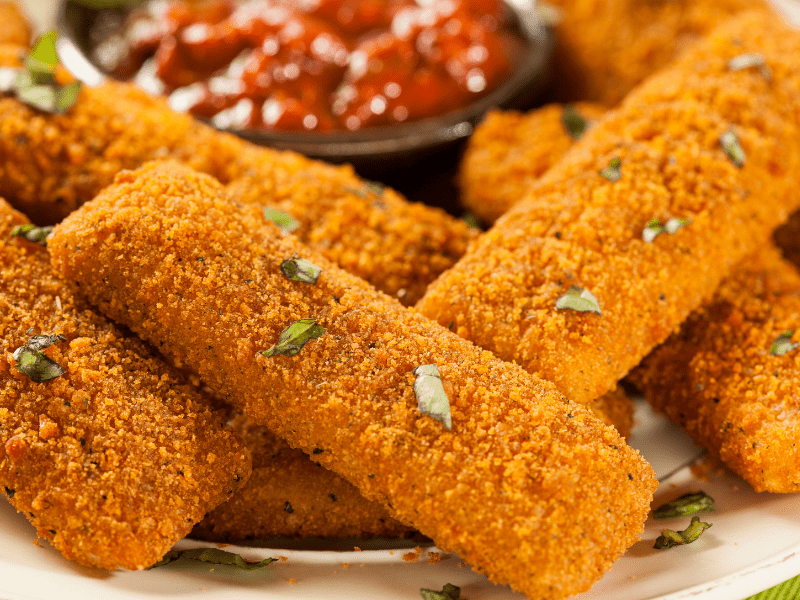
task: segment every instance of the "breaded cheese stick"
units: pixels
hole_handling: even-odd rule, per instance
[[[607,114],[538,182],[528,197],[508,210],[454,267],[432,284],[417,307],[425,315],[483,347],[555,383],[567,397],[580,402],[601,396],[711,295],[724,276],[749,253],[754,251],[799,203],[800,153],[797,148],[800,101],[800,33],[764,13],[750,13],[719,29],[697,52],[658,77],[663,81],[690,81],[702,87],[687,98],[661,100],[655,86],[633,93],[620,108]],[[745,53],[759,53],[773,73],[769,80],[756,69],[730,69],[729,60]],[[690,74],[702,69],[708,80]],[[665,232],[670,219],[673,234]]]
[[[415,530],[400,523],[391,517],[388,509],[379,503],[366,500],[353,485],[331,471],[311,461],[305,453],[291,447],[264,427],[256,425],[243,414],[235,414],[229,422],[253,456],[253,473],[249,480],[230,500],[211,511],[192,531],[192,537],[212,541],[229,543],[251,539],[263,539],[271,537],[325,537],[332,538],[409,537]],[[313,458],[322,453],[323,449],[315,449],[312,453]]]
[[[759,491],[782,492],[800,492],[800,413],[796,396],[800,373],[800,351],[796,347],[798,335],[794,333],[800,325],[800,277],[795,268],[783,259],[775,247],[768,246],[744,260],[720,286],[711,302],[692,314],[680,331],[649,355],[629,376],[652,405],[684,428],[698,444],[704,446]]]
[[[25,47],[30,43],[30,29],[24,16],[15,1],[4,1],[0,0],[0,44],[10,44]]]
[[[770,4],[763,0],[671,0],[667,2],[655,2],[648,0],[546,0],[559,9],[560,21],[555,27],[557,41],[554,52],[554,71],[557,75],[554,87],[554,99],[561,101],[591,101],[611,107],[621,101],[630,90],[653,73],[663,68],[727,19],[745,10],[759,7],[769,10]]]
[[[153,565],[210,510],[230,497],[250,474],[250,455],[209,402],[142,342],[125,334],[89,308],[53,272],[46,249],[11,233],[15,226],[25,224],[25,219],[0,199],[0,463],[0,483],[12,505],[29,519],[39,533],[67,558],[84,565],[108,569],[141,569]],[[40,374],[26,375],[17,369],[16,349],[25,346],[34,335],[62,335],[44,353],[65,371],[61,376],[40,383]]]
[[[456,552],[495,582],[508,584],[533,598],[562,598],[587,589],[640,534],[655,483],[650,467],[612,428],[602,424],[585,408],[563,398],[550,384],[492,356],[378,292],[277,229],[236,210],[214,180],[173,162],[119,174],[114,184],[59,225],[49,243],[54,263],[64,275],[76,281],[100,309],[154,342],[171,361],[194,370],[212,390],[307,454],[322,448],[315,458],[352,482],[369,499],[387,503],[397,518],[412,525],[447,551]],[[307,282],[290,280],[281,270],[282,262],[300,259],[312,262],[321,272],[301,264]]]
[[[462,203],[484,223],[490,225],[515,203],[527,195],[535,181],[551,168],[595,120],[599,119],[606,110],[601,106],[589,103],[579,103],[575,105],[550,104],[526,113],[494,110],[478,125],[467,143],[459,169],[458,179]]]
[[[131,84],[110,81],[96,88],[84,87],[75,105],[64,115],[50,115],[30,108],[11,96],[0,96],[0,186],[10,202],[39,224],[56,223],[107,185],[121,169],[137,167],[151,159],[168,157],[177,159],[228,184],[238,180],[238,202],[251,203],[259,209],[266,206],[288,212],[300,223],[296,235],[335,262],[409,305],[421,296],[427,284],[457,260],[477,231],[439,209],[409,202],[393,190],[372,185],[357,177],[350,166],[333,166],[292,153],[256,146],[197,122],[188,115],[173,112],[164,100],[151,97]],[[20,47],[0,47],[0,66],[19,66]]]

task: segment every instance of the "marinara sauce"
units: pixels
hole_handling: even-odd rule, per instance
[[[502,0],[249,0],[151,0],[129,14],[110,51],[108,39],[96,48],[106,56],[102,61],[117,77],[134,79],[149,90],[168,95],[173,108],[207,118],[219,127],[238,129],[269,129],[323,132],[383,126],[440,115],[466,105],[497,87],[511,73],[515,57],[525,43],[513,27],[510,13]],[[109,55],[116,57],[109,66]]]

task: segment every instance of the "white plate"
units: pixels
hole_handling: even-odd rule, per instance
[[[419,600],[419,587],[439,590],[446,582],[458,585],[469,600],[524,600],[523,596],[473,573],[457,556],[442,554],[441,561],[432,565],[429,559],[435,548],[425,548],[416,562],[403,559],[409,550],[377,550],[358,552],[333,552],[227,547],[249,559],[285,557],[260,571],[244,572],[185,561],[146,572],[105,572],[73,565],[45,543],[39,546],[31,524],[7,503],[0,500],[0,600],[97,600],[109,598],[139,600],[156,596],[187,600],[210,599],[263,600]],[[717,512],[704,518],[714,524],[695,544],[661,551],[651,548],[662,528],[683,529],[689,520],[648,521],[642,538],[589,593],[578,596],[575,600],[682,600],[741,600],[800,573],[800,495],[756,494],[747,484],[726,472],[712,473],[706,482],[697,479],[686,465],[700,453],[683,434],[639,402],[632,442],[653,465],[661,482],[654,506],[688,491],[703,490],[716,500]],[[48,0],[27,0],[28,12],[41,28],[47,26],[55,2]],[[796,24],[800,24],[800,4],[795,0],[773,0]],[[178,548],[200,545],[183,540]]]

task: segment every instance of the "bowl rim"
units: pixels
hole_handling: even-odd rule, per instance
[[[537,10],[538,0],[503,0],[515,16],[520,30],[527,44],[512,75],[492,91],[464,107],[436,116],[400,124],[369,128],[357,131],[311,132],[307,133],[276,130],[220,129],[257,144],[283,149],[290,149],[316,158],[353,162],[362,159],[376,159],[452,145],[470,136],[475,126],[491,108],[524,108],[525,101],[520,102],[520,97],[530,97],[541,91],[549,76],[548,69],[554,46],[554,35]],[[62,64],[78,79],[92,87],[114,79],[105,73],[89,58],[70,13],[77,10],[97,12],[103,9],[93,9],[72,0],[60,0],[57,14],[58,50]],[[197,119],[212,125],[209,121]]]

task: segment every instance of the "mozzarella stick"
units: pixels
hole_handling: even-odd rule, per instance
[[[250,474],[250,455],[208,400],[138,340],[125,334],[89,308],[53,271],[44,247],[10,233],[27,221],[0,199],[0,481],[11,504],[31,521],[40,537],[46,539],[67,558],[84,565],[108,569],[141,569],[153,565],[210,510],[230,497]],[[52,336],[47,342],[33,336]]]
[[[312,462],[302,451],[292,448],[265,427],[256,425],[244,415],[236,414],[228,421],[250,451],[253,458],[253,473],[249,480],[232,498],[209,513],[192,531],[192,537],[211,541],[231,543],[244,540],[277,537],[320,537],[335,538],[408,537],[414,534],[414,529],[400,523],[391,517],[387,508],[376,502],[366,501],[354,486],[331,471]],[[324,451],[320,447],[311,452],[315,458]]]
[[[800,413],[796,398],[797,387],[800,382],[800,352],[797,347],[800,306],[800,277],[794,267],[781,258],[777,248],[768,246],[742,262],[720,286],[711,302],[691,315],[680,331],[649,355],[641,366],[632,371],[631,378],[652,405],[684,428],[698,444],[704,446],[759,491],[800,492]]]
[[[769,10],[771,4],[764,0],[671,0],[667,2],[652,2],[648,0],[547,0],[559,9],[560,20],[555,27],[557,41],[554,53],[554,72],[558,74],[553,91],[555,98],[562,101],[592,101],[611,107],[621,101],[629,91],[656,71],[665,67],[727,19],[745,10],[759,7]]]
[[[39,224],[56,223],[111,182],[119,170],[136,167],[155,158],[174,158],[237,188],[237,202],[251,204],[259,210],[266,206],[292,214],[299,224],[296,235],[330,259],[409,305],[420,298],[427,284],[457,260],[477,231],[439,209],[409,202],[393,190],[365,182],[348,166],[333,166],[292,153],[253,145],[230,134],[222,133],[170,109],[164,100],[151,97],[131,84],[110,81],[96,88],[84,87],[74,105],[66,114],[52,115],[28,107],[10,95],[0,95],[0,186],[10,202]],[[0,47],[0,67],[19,67],[21,48],[14,46]]]
[[[657,78],[669,89],[660,94],[658,86],[645,83],[620,108],[607,114],[535,185],[528,197],[511,208],[453,267],[432,284],[416,308],[426,315],[503,358],[554,382],[567,397],[582,403],[606,392],[712,294],[724,276],[748,254],[754,251],[800,202],[800,158],[798,128],[800,121],[800,33],[764,13],[750,13],[720,28],[710,39]],[[731,69],[731,60],[746,54],[758,54],[771,74],[767,78],[759,68]],[[687,80],[701,88],[684,92]]]
[[[592,123],[601,117],[605,110],[602,106],[589,103],[579,103],[575,105],[551,104],[526,113],[494,110],[479,124],[468,141],[459,169],[458,179],[462,203],[484,223],[490,225],[514,204],[526,196],[536,181],[555,164]]]
[[[216,181],[173,162],[121,173],[114,184],[59,225],[49,243],[54,263],[66,277],[79,281],[82,289],[102,310],[157,345],[171,361],[194,371],[212,391],[308,454],[320,449],[315,458],[353,483],[369,499],[385,503],[396,517],[430,537],[445,551],[456,552],[493,581],[508,584],[533,598],[562,598],[588,589],[639,536],[656,483],[649,465],[612,428],[602,424],[586,408],[564,399],[550,384],[492,356],[377,291],[272,226],[236,210]]]

